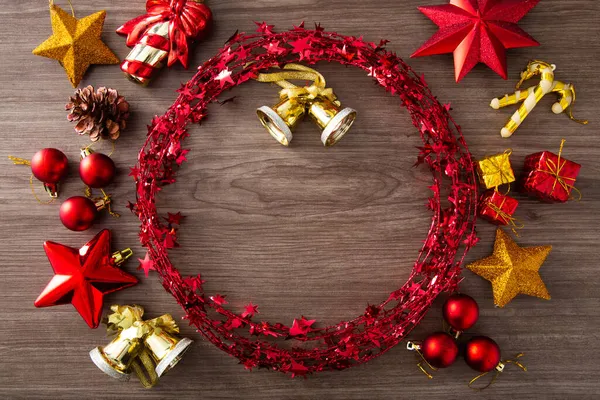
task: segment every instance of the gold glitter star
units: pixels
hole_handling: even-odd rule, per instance
[[[77,87],[90,64],[115,64],[120,62],[113,52],[102,42],[101,37],[106,11],[100,11],[78,20],[50,1],[50,12],[53,35],[33,50],[33,54],[58,60],[64,68],[73,87]]]
[[[519,247],[501,228],[496,231],[496,238],[492,255],[468,265],[468,269],[492,283],[494,302],[498,307],[503,307],[507,304],[519,293],[550,300],[550,296],[538,272],[553,246]]]

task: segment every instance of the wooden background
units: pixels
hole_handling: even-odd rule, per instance
[[[589,399],[599,397],[600,268],[598,264],[599,158],[599,2],[592,0],[543,0],[520,25],[542,43],[541,47],[508,51],[509,81],[504,81],[482,65],[475,68],[460,85],[454,82],[452,55],[410,60],[416,70],[423,73],[441,102],[450,102],[475,157],[512,147],[514,168],[519,172],[525,155],[544,149],[557,151],[561,138],[568,139],[563,156],[584,165],[577,183],[584,200],[565,204],[542,204],[519,195],[518,217],[525,222],[520,244],[555,246],[540,272],[553,298],[551,302],[520,295],[504,309],[494,309],[489,283],[465,270],[462,290],[478,299],[482,316],[473,331],[494,337],[506,356],[525,351],[528,373],[509,368],[492,388],[478,395],[465,386],[474,373],[461,360],[429,381],[417,370],[413,356],[400,345],[381,358],[350,370],[293,380],[281,374],[264,371],[248,372],[185,325],[182,332],[196,341],[184,360],[153,389],[146,392],[137,382],[119,383],[100,372],[88,358],[89,350],[108,341],[102,330],[90,330],[71,306],[35,309],[32,303],[53,274],[42,247],[44,239],[79,247],[103,227],[114,230],[114,249],[131,246],[141,259],[145,253],[137,244],[138,221],[123,206],[135,196],[128,168],[133,165],[152,116],[163,113],[175,98],[174,90],[194,74],[179,67],[163,71],[149,89],[128,82],[116,66],[92,66],[82,83],[116,88],[130,101],[133,113],[129,129],[119,139],[114,157],[120,172],[110,190],[123,217],[118,220],[106,217],[87,233],[68,232],[58,221],[58,204],[39,206],[30,194],[27,168],[9,165],[8,153],[28,158],[41,147],[59,147],[71,158],[71,176],[62,188],[61,200],[80,193],[83,185],[77,176],[78,149],[89,142],[75,134],[63,108],[73,90],[57,62],[33,56],[30,51],[49,36],[51,31],[46,1],[0,1],[0,136],[1,269],[0,288],[0,395],[4,398],[54,398],[352,399],[447,398]],[[424,207],[429,177],[427,170],[412,168],[419,139],[405,111],[361,72],[336,65],[318,65],[344,104],[356,108],[360,116],[349,134],[335,148],[323,149],[316,127],[307,121],[298,128],[290,149],[277,145],[256,121],[255,108],[276,101],[276,88],[253,82],[232,90],[236,102],[210,108],[210,117],[185,144],[192,150],[176,184],[164,191],[159,200],[161,211],[179,211],[188,216],[180,231],[182,248],[173,252],[173,260],[183,273],[202,273],[209,293],[220,292],[238,309],[249,301],[259,305],[261,318],[289,323],[301,314],[318,320],[319,325],[357,316],[369,302],[379,302],[406,279],[426,230],[429,216]],[[437,29],[415,8],[424,1],[286,0],[208,0],[216,18],[213,34],[193,50],[190,65],[195,66],[212,55],[236,29],[254,31],[253,21],[265,20],[283,30],[302,21],[322,23],[327,29],[372,40],[390,39],[389,48],[405,59]],[[499,131],[514,109],[495,111],[488,106],[490,99],[511,91],[523,67],[532,57],[557,64],[557,79],[573,82],[578,89],[577,116],[591,120],[587,127],[551,113],[549,95],[510,140],[501,139]],[[179,318],[183,312],[152,275],[146,280],[132,260],[124,268],[142,278],[139,286],[108,296],[106,303],[140,303],[151,317],[168,312]],[[120,24],[144,11],[144,1],[73,1],[79,18],[105,8],[108,12],[103,38],[121,59],[128,53],[124,40],[113,32]],[[490,254],[495,227],[483,221],[478,224],[481,242],[468,256],[467,262]],[[412,337],[417,339],[441,327],[440,298]]]

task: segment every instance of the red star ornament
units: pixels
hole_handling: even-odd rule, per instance
[[[450,4],[444,5],[419,7],[419,10],[435,23],[440,29],[410,57],[417,57],[448,53],[453,52],[454,58],[456,83],[462,80],[478,62],[484,63],[503,78],[507,80],[506,49],[536,46],[540,44],[516,24],[541,0],[451,0]]]
[[[46,307],[71,303],[91,328],[97,328],[101,319],[104,295],[134,285],[138,282],[137,278],[119,269],[113,262],[110,242],[111,236],[110,231],[105,229],[100,232],[91,240],[79,249],[73,248],[57,243],[49,241],[44,242],[44,248],[55,274],[51,280],[33,304],[37,307]]]

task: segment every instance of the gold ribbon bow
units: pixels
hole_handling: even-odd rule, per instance
[[[132,329],[132,335],[139,339],[155,332],[166,331],[170,333],[179,333],[179,328],[173,318],[170,314],[165,314],[159,317],[146,321],[142,319],[144,311],[143,307],[137,305],[131,306],[112,305],[110,309],[114,312],[108,316],[107,330],[109,334],[128,329]],[[130,366],[144,387],[149,388],[155,386],[158,382],[158,377],[155,371],[155,364],[147,348],[144,346],[141,352]]]
[[[430,364],[423,355],[421,351],[421,344],[417,342],[407,341],[407,349],[410,351],[415,351],[417,360],[417,366],[423,374],[425,374],[429,379],[433,379],[433,375],[425,369],[424,364],[429,367],[433,371],[437,371],[438,369]]]
[[[525,355],[524,353],[520,353],[515,356],[515,358],[510,360],[505,360],[499,363],[496,368],[496,372],[494,376],[490,382],[485,386],[480,388],[476,388],[472,386],[473,383],[482,377],[488,374],[490,372],[485,372],[475,377],[469,382],[468,387],[476,391],[481,391],[487,388],[493,384],[497,379],[499,375],[503,372],[505,364],[510,364],[508,363],[514,364],[526,372],[527,368],[517,360]]]
[[[255,79],[260,82],[265,82],[274,83],[283,88],[279,93],[281,100],[286,98],[295,99],[303,103],[314,99],[319,96],[325,97],[337,105],[341,104],[331,88],[327,88],[325,78],[318,71],[300,64],[290,63],[283,66],[283,71],[266,73],[260,73]],[[290,80],[301,80],[312,81],[311,85],[300,87],[288,81]]]
[[[553,193],[556,188],[557,183],[569,194],[569,198],[578,201],[582,200],[582,194],[573,184],[576,179],[570,177],[559,175],[568,161],[564,159],[561,165],[561,158],[564,145],[566,140],[562,138],[559,150],[557,161],[556,163],[549,159],[546,162],[547,170],[538,169],[534,170],[536,171],[548,174],[555,178],[551,193]],[[571,191],[575,191],[578,195],[577,199],[572,196]],[[571,183],[566,183],[567,180],[571,181]]]

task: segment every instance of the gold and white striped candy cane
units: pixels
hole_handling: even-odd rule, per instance
[[[541,82],[536,86],[524,91],[518,91],[511,95],[507,95],[500,99],[494,99],[491,104],[492,108],[499,108],[510,104],[514,104],[519,101],[523,101],[518,110],[514,113],[501,132],[502,137],[507,138],[512,135],[528,115],[535,107],[542,97],[548,93],[553,89],[555,65],[551,65],[540,61],[534,61],[529,64],[527,70],[522,73],[521,80],[517,86],[517,90],[524,80],[528,79],[536,75],[541,75]]]
[[[558,114],[565,112],[570,119],[581,124],[588,124],[587,120],[576,119],[573,115],[572,108],[575,102],[576,94],[574,86],[570,84],[555,80],[553,82],[551,92],[559,94],[559,100],[551,106],[553,113]],[[508,94],[503,97],[493,99],[490,105],[493,109],[497,109],[512,105],[517,104],[524,100],[535,91],[536,87],[532,86],[525,90],[518,90],[512,94]]]
[[[559,96],[559,101],[553,104],[552,110],[555,114],[559,114],[565,111],[569,107],[571,106],[575,98],[575,88],[570,84],[559,81],[553,81],[551,92],[556,92]],[[519,103],[524,100],[535,91],[536,86],[532,86],[525,90],[518,90],[511,94],[507,94],[503,97],[493,99],[490,105],[495,110]]]

